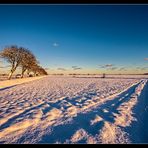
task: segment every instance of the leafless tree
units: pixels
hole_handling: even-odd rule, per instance
[[[12,45],[12,46],[7,47],[3,49],[0,53],[0,57],[6,59],[8,63],[9,62],[11,65],[11,69],[9,74],[8,79],[11,79],[12,75],[15,71],[18,66],[20,65],[22,57],[20,56],[22,55],[20,50],[19,49],[16,45]]]
[[[18,48],[22,51],[22,57],[20,65],[22,69],[21,76],[22,79],[26,70],[27,72],[27,68],[28,70],[31,69],[31,67],[34,67],[32,66],[37,64],[37,62],[36,58],[33,54],[32,52],[31,54],[31,51],[22,47]]]
[[[47,75],[47,73],[44,68],[43,68],[40,66],[38,66],[38,70],[37,71],[39,75]]]
[[[37,74],[38,69],[38,65],[35,63],[30,67],[28,69],[29,72],[33,72],[35,77]]]
[[[28,73],[33,72],[35,77],[38,73],[38,75],[47,75],[47,71],[46,73],[45,69],[38,65],[39,63],[36,58],[31,51],[23,47],[11,46],[9,47],[7,47],[3,49],[0,53],[0,57],[6,59],[11,65],[11,69],[9,74],[8,79],[11,79],[12,75],[18,66],[21,67],[22,71],[21,72],[21,77],[23,78],[25,72],[27,71]]]
[[[47,75],[47,73],[44,68],[43,68],[40,66],[36,64],[34,65],[32,65],[30,71],[32,71],[34,74],[34,76],[39,75]]]

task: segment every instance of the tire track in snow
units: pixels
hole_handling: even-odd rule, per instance
[[[93,124],[93,126],[90,126],[90,122],[95,116],[92,117],[92,115],[96,115],[96,113],[89,116],[91,117],[87,121],[88,114],[80,114],[80,112],[89,111],[94,111],[93,108],[102,103],[107,102],[106,97],[116,93],[126,88],[132,84],[133,84],[139,81],[135,80],[129,80],[125,81],[121,80],[103,80],[93,79],[95,80],[87,79],[76,79],[79,81],[75,81],[75,79],[71,78],[67,79],[63,78],[56,79],[46,78],[38,81],[22,85],[16,87],[1,91],[1,104],[5,108],[1,111],[7,114],[1,114],[1,119],[9,119],[3,123],[1,127],[1,134],[0,141],[4,141],[7,143],[16,142],[23,143],[39,143],[39,137],[46,137],[46,140],[40,140],[43,142],[47,141],[48,142],[56,142],[59,138],[63,138],[64,143],[65,137],[59,134],[56,140],[54,137],[54,135],[52,140],[52,131],[51,134],[47,136],[48,131],[54,130],[56,136],[54,126],[59,127],[55,125],[63,124],[63,128],[64,133],[70,135],[67,138],[71,137],[75,132],[76,128],[80,128],[82,125],[86,132],[82,132],[83,130],[77,133],[87,133],[88,137],[87,141],[91,143],[91,140],[95,141],[91,135],[95,137],[95,133],[98,134],[98,132],[96,129],[101,129],[98,127],[102,127],[104,122],[102,121],[98,123]],[[23,105],[19,107],[24,108],[13,114],[14,109],[12,107],[18,107],[17,105]],[[72,126],[75,125],[72,121],[76,120],[76,126],[74,126],[74,129],[69,125],[69,130],[67,129],[68,125],[64,123],[70,122]],[[105,109],[100,110],[100,114],[104,113],[107,114],[108,111]],[[32,119],[31,113],[33,112],[33,116],[37,116],[37,118]],[[8,109],[12,116],[9,116],[9,112],[5,111],[4,109]],[[35,135],[37,130],[39,134],[40,133],[38,137]],[[59,131],[62,131],[61,126],[60,126]],[[6,134],[6,138],[1,136]],[[64,125],[67,131],[64,130]],[[69,131],[71,128],[74,130]],[[94,126],[96,126],[95,130]],[[20,135],[16,134],[19,133]]]
[[[70,143],[72,142],[70,138],[75,133],[80,129],[82,129],[87,133],[87,137],[88,139],[84,138],[85,140],[84,142],[83,140],[80,142],[78,139],[77,143],[85,142],[91,137],[94,137],[93,142],[98,143],[103,143],[107,142],[107,138],[109,143],[129,143],[129,139],[127,137],[127,133],[121,130],[122,129],[114,124],[115,120],[115,116],[114,113],[118,114],[120,112],[117,110],[123,102],[128,102],[131,96],[135,91],[135,90],[140,83],[138,83],[116,97],[112,100],[107,101],[102,105],[98,106],[97,108],[90,111],[91,112],[83,113],[79,113],[76,117],[72,118],[70,123],[65,124],[57,126],[52,129],[52,133],[48,135],[43,136],[42,140],[38,142],[41,143],[56,143],[57,141],[60,143]],[[92,117],[93,119],[96,115],[102,118],[103,119],[92,126],[91,123]],[[109,139],[108,134],[110,134],[113,136],[112,139]],[[103,133],[102,139],[99,134]],[[92,143],[91,139],[89,142]],[[104,136],[106,133],[106,137]],[[118,100],[121,99],[120,101]]]
[[[99,136],[101,140],[102,143],[132,143],[131,139],[129,138],[129,134],[131,133],[125,132],[126,127],[130,126],[133,121],[136,121],[136,119],[137,118],[133,117],[133,107],[137,104],[138,100],[139,97],[143,89],[147,82],[147,80],[143,80],[135,89],[134,93],[131,94],[129,101],[126,101],[121,104],[117,109],[119,112],[119,114],[115,114],[115,122],[111,123],[105,123],[103,128]],[[109,129],[111,130],[108,130]]]

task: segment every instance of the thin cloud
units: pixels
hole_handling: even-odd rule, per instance
[[[79,70],[83,68],[76,66],[72,66],[73,71],[74,70]]]
[[[119,67],[119,71],[126,71],[126,68],[125,67],[121,67],[120,69]]]
[[[64,68],[57,68],[57,70],[66,71],[66,69]]]
[[[74,70],[81,70],[83,68],[78,67],[76,68],[72,69]]]
[[[114,66],[113,64],[108,64],[104,65],[97,65],[101,68],[110,68]]]
[[[100,68],[107,68],[105,66],[101,66]]]
[[[116,67],[111,67],[107,68],[107,70],[115,70],[119,68]]]
[[[113,64],[106,64],[105,67],[113,67]]]
[[[115,70],[119,68],[116,67],[111,67],[110,70]]]
[[[144,60],[148,61],[148,58],[144,58]]]
[[[104,65],[100,68],[103,68],[107,70],[115,70],[119,68],[117,67],[116,67],[112,64],[108,64]]]
[[[148,67],[136,67],[137,70],[144,70],[148,69]]]
[[[72,68],[76,68],[78,66],[72,66]]]
[[[55,42],[51,45],[54,47],[58,47],[59,45],[59,44]]]
[[[141,67],[140,70],[147,70],[148,68],[148,67]]]
[[[100,69],[101,68],[105,68],[105,66],[103,65],[98,65]]]
[[[144,67],[139,70],[144,70],[148,69]]]

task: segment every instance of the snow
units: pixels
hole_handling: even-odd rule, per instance
[[[77,131],[76,132],[72,137],[71,140],[74,144],[74,142],[78,142],[78,141],[82,140],[82,139],[87,137],[87,134],[85,130],[84,129],[80,129]]]
[[[131,123],[136,120],[132,112],[133,108],[137,103],[141,93],[148,79],[130,79],[106,78],[108,79],[89,78],[85,78],[59,77],[46,76],[46,77],[29,78],[14,80],[12,82],[6,81],[0,82],[2,88],[0,91],[0,143],[129,143],[131,142],[125,129],[133,124]]]
[[[32,77],[34,78],[30,77],[21,79],[14,79],[2,81],[0,81],[0,89],[13,86],[27,82],[28,82],[39,79],[44,77],[46,76],[39,76],[37,77]]]
[[[101,116],[96,115],[95,119],[90,121],[91,123],[91,125],[93,125],[103,120],[103,118],[99,117]]]
[[[108,144],[121,144],[130,143],[129,139],[127,137],[127,133],[125,133],[125,132],[121,130],[121,128],[113,124],[108,122],[104,122],[104,125],[100,133],[99,138],[101,143]]]
[[[137,103],[138,101],[138,97],[140,94],[147,81],[145,80],[146,81],[142,81],[142,83],[141,83],[136,87],[135,91],[131,96],[129,100],[129,101],[123,103],[118,109],[118,110],[120,114],[116,115],[115,122],[116,125],[119,125],[125,127],[130,125],[132,121],[136,121],[136,119],[131,115],[133,114],[132,109]]]

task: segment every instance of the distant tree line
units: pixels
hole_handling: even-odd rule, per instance
[[[5,47],[0,53],[0,57],[6,59],[4,60],[8,60],[6,61],[11,64],[11,67],[10,72],[8,78],[8,79],[12,79],[11,78],[13,74],[19,66],[21,69],[21,78],[25,77],[24,76],[25,71],[28,75],[29,76],[32,71],[34,75],[34,76],[39,75],[47,75],[47,73],[44,68],[42,68],[39,64],[39,63],[34,55],[30,50],[23,47],[19,47],[15,45],[13,45],[11,46]]]

